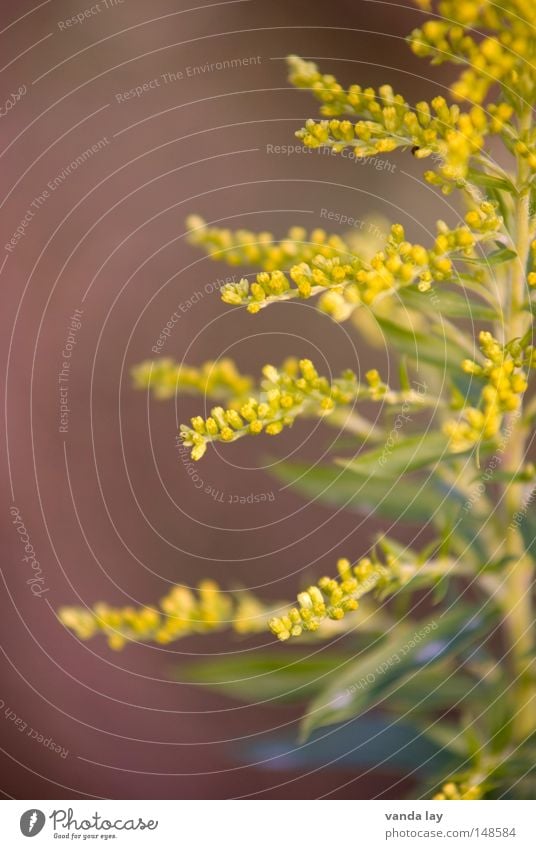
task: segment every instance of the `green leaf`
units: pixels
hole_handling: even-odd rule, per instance
[[[308,654],[281,648],[274,652],[257,651],[246,658],[242,655],[201,661],[182,666],[176,670],[175,677],[180,681],[206,686],[209,690],[214,691],[247,703],[267,701],[286,702],[298,702],[306,700],[323,687],[340,664],[346,662],[349,656],[338,653],[322,651]]]
[[[325,689],[312,701],[302,723],[302,733],[306,738],[315,728],[342,722],[365,711],[389,697],[396,706],[396,689],[411,676],[430,664],[445,660],[477,640],[488,631],[491,618],[495,614],[490,605],[476,612],[465,604],[459,604],[445,614],[430,613],[429,621],[420,623],[402,622],[378,646],[349,663],[333,678]]]
[[[442,369],[453,370],[459,370],[461,361],[467,356],[465,351],[446,337],[439,339],[428,334],[408,330],[393,322],[377,315],[376,319],[390,344],[400,352],[407,355],[416,364],[423,363],[438,366]]]
[[[434,711],[445,710],[457,703],[461,703],[468,692],[472,690],[474,682],[469,675],[454,671],[446,663],[440,663],[433,666],[424,667],[402,681],[396,693],[396,703],[397,711],[414,715],[430,714]]]
[[[467,746],[460,726],[445,722],[442,717],[441,720],[432,724],[427,725],[423,730],[424,736],[436,743],[444,749],[449,750],[458,754],[463,757],[467,755]]]
[[[425,481],[415,476],[405,478],[402,488],[395,479],[374,477],[358,471],[347,471],[331,466],[320,466],[312,467],[308,464],[283,462],[271,467],[271,473],[280,481],[286,484],[309,501],[316,501],[330,506],[341,507],[365,515],[372,513],[388,518],[409,522],[426,523],[438,509],[445,509],[448,501],[455,498],[460,504],[464,498],[453,489],[446,490],[443,484],[430,477]]]
[[[502,177],[494,176],[472,168],[470,168],[468,172],[468,181],[476,185],[493,190],[504,191],[514,195],[518,194],[515,186],[506,176]]]
[[[398,441],[391,447],[387,444],[371,451],[361,453],[354,459],[337,458],[335,462],[347,470],[366,476],[388,478],[391,482],[401,475],[431,466],[449,459],[456,459],[466,452],[450,453],[448,449],[448,440],[443,434],[436,432],[430,432],[422,435],[415,435]]]
[[[237,753],[240,760],[247,763],[268,762],[271,769],[290,771],[345,769],[355,772],[367,767],[406,775],[410,771],[424,777],[441,772],[441,776],[453,774],[459,764],[459,758],[424,735],[423,730],[408,722],[394,719],[389,715],[374,713],[355,720],[351,724],[313,735],[305,744],[297,744],[296,740],[290,733],[271,732],[244,744]]]
[[[399,366],[399,377],[400,387],[402,391],[410,391],[412,387],[411,384],[411,380],[408,369],[406,358],[402,356]]]
[[[475,320],[493,321],[497,319],[497,314],[495,310],[480,301],[473,300],[467,294],[441,288],[436,294],[433,303],[426,295],[411,287],[400,290],[401,298],[411,309],[433,311],[436,316],[444,316],[448,318],[469,318]]]
[[[502,247],[482,257],[475,258],[473,257],[465,257],[463,261],[467,264],[473,265],[477,265],[486,267],[499,265],[517,258],[517,253],[510,249]]]
[[[498,482],[510,484],[519,483],[527,483],[534,482],[536,484],[534,467],[531,463],[527,468],[514,472],[498,470],[493,470],[493,482]],[[482,475],[480,474],[475,476],[472,482],[482,482]]]

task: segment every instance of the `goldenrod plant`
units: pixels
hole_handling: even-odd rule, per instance
[[[532,117],[536,90],[536,6],[533,0],[415,0],[430,17],[407,39],[414,54],[461,69],[446,96],[412,104],[390,87],[345,86],[298,55],[288,57],[290,83],[319,100],[321,117],[309,119],[295,135],[309,148],[326,147],[361,159],[400,150],[429,164],[422,177],[439,198],[449,194],[449,222],[439,221],[430,244],[415,243],[400,223],[392,223],[380,245],[377,232],[368,240],[294,226],[279,240],[271,232],[231,231],[192,215],[188,220],[189,240],[215,261],[258,268],[254,275],[223,286],[222,302],[255,315],[275,303],[308,299],[336,322],[348,322],[370,342],[381,334],[401,363],[396,385],[388,385],[374,368],[361,379],[350,370],[328,378],[307,358],[266,365],[260,381],[242,374],[231,360],[213,361],[198,369],[162,358],[134,368],[135,385],[165,400],[183,391],[213,398],[214,407],[181,426],[180,437],[195,461],[208,462],[211,443],[278,435],[298,418],[318,417],[346,433],[351,454],[314,468],[288,461],[275,466],[276,475],[306,497],[435,529],[423,550],[411,550],[385,533],[360,560],[339,559],[332,572],[298,591],[296,604],[265,603],[238,589],[224,590],[205,580],[196,593],[178,585],[155,607],[112,609],[107,606],[62,609],[60,619],[83,640],[104,631],[113,649],[138,640],[168,643],[184,635],[228,628],[242,634],[268,629],[279,641],[305,645],[341,634],[359,642],[359,651],[331,660],[304,688],[311,697],[303,722],[304,737],[322,726],[347,723],[374,707],[411,722],[447,759],[426,777],[427,791],[434,799],[530,798],[536,786],[535,545],[536,474],[529,455],[536,409],[530,381],[536,362],[532,331],[536,302],[536,126]],[[282,660],[267,655],[264,669],[289,690],[307,667],[280,650]],[[366,417],[370,408],[382,415],[373,422]]]

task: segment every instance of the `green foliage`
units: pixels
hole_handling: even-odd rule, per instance
[[[457,677],[455,664],[448,670],[444,662],[484,636],[493,618],[491,612],[474,614],[468,605],[457,604],[454,610],[448,611],[439,618],[412,622],[407,620],[397,623],[396,627],[374,647],[346,663],[315,698],[311,701],[302,723],[302,732],[306,737],[316,728],[345,721],[355,715],[360,715],[371,707],[381,705],[384,709],[397,702],[400,693],[404,699],[404,688],[411,690],[415,699],[412,711],[430,696],[430,691],[423,688],[431,683],[425,673],[436,663],[445,674]],[[450,705],[455,704],[450,693]]]

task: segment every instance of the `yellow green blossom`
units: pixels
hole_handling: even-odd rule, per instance
[[[429,11],[437,10],[438,16],[427,21],[408,38],[415,55],[431,58],[436,65],[448,61],[466,66],[451,87],[452,93],[459,100],[466,99],[473,103],[483,103],[492,87],[500,85],[506,96],[513,104],[522,108],[523,101],[533,104],[535,92],[534,66],[536,59],[536,9],[532,0],[503,0],[499,3],[488,0],[440,0],[436,3],[417,4]]]
[[[263,370],[264,379],[257,395],[252,395],[238,409],[218,407],[213,407],[208,418],[196,416],[191,419],[191,427],[182,424],[180,434],[184,444],[192,449],[192,458],[197,461],[203,456],[209,443],[216,441],[231,442],[246,435],[264,433],[277,436],[285,427],[290,427],[297,416],[308,414],[328,415],[337,406],[351,404],[359,395],[368,396],[377,391],[377,387],[361,388],[353,371],[346,371],[338,378],[330,382],[327,378],[320,376],[310,360],[303,359],[298,362],[289,359],[280,370],[271,365],[266,365]]]
[[[433,796],[433,800],[477,800],[482,798],[483,792],[483,788],[478,784],[471,785],[467,783],[461,784],[450,781],[444,784],[439,792]]]
[[[248,593],[244,592],[229,593],[221,590],[214,581],[203,580],[196,591],[181,585],[175,585],[156,607],[147,606],[115,608],[103,603],[96,604],[93,608],[77,607],[63,607],[57,612],[61,622],[82,640],[87,640],[98,634],[106,636],[110,648],[119,650],[129,642],[152,642],[164,644],[192,634],[231,629],[240,634],[255,633],[265,629],[265,622],[269,608]]]
[[[170,358],[162,358],[145,361],[132,368],[132,375],[135,388],[151,390],[155,398],[163,400],[174,397],[178,392],[211,397],[224,400],[235,397],[242,397],[248,394],[253,384],[252,378],[239,373],[234,362],[228,358],[206,362],[198,368],[176,362]]]
[[[522,366],[531,366],[533,361],[533,347],[525,348],[516,340],[506,345],[502,345],[487,331],[482,331],[479,335],[480,350],[483,356],[482,363],[467,359],[462,363],[463,372],[484,382],[478,406],[463,406],[458,419],[447,422],[445,426],[445,432],[450,438],[453,450],[462,450],[482,440],[492,440],[499,434],[505,414],[518,410],[521,404],[522,397],[528,386],[527,375]]]
[[[402,573],[396,567],[395,558],[388,558],[387,566],[365,557],[353,565],[345,557],[337,562],[338,577],[334,578],[324,577],[297,596],[298,605],[291,608],[282,615],[274,617],[269,621],[269,629],[282,641],[299,636],[304,632],[316,632],[326,619],[341,620],[348,613],[357,610],[360,598],[367,593],[374,591],[382,593],[390,592],[399,587]]]
[[[195,215],[187,219],[190,243],[203,249],[211,259],[225,262],[230,265],[254,265],[267,272],[284,269],[303,261],[308,262],[318,255],[328,259],[347,256],[352,252],[345,240],[337,235],[328,235],[325,230],[318,228],[308,231],[303,227],[292,227],[282,240],[276,240],[272,233],[263,231],[257,233],[244,229],[234,231],[226,228],[208,226],[202,217]]]
[[[481,106],[476,106],[463,113],[457,105],[449,105],[441,95],[429,102],[421,101],[413,107],[389,85],[382,86],[377,90],[354,85],[345,90],[332,75],[321,74],[315,63],[305,61],[296,55],[288,58],[290,71],[289,79],[296,87],[309,89],[322,104],[321,113],[330,119],[317,121],[311,118],[296,134],[309,148],[328,147],[337,153],[348,147],[356,158],[367,157],[390,152],[398,148],[410,149],[417,158],[434,157],[438,164],[438,173],[444,181],[464,181],[467,175],[471,159],[482,150],[485,137],[489,130],[489,121]],[[352,119],[339,120],[337,116],[348,114]]]
[[[466,215],[466,224],[451,229],[443,222],[438,222],[438,231],[434,244],[429,248],[407,241],[403,226],[399,224],[393,225],[383,250],[376,252],[370,260],[354,255],[345,261],[338,256],[330,258],[317,254],[309,263],[304,261],[292,266],[287,274],[280,270],[259,273],[251,283],[244,277],[237,283],[226,284],[221,291],[222,300],[227,304],[245,306],[249,312],[256,313],[272,303],[297,297],[305,299],[321,294],[320,308],[337,320],[345,320],[359,304],[371,305],[379,295],[392,294],[401,288],[414,284],[423,292],[429,290],[433,282],[449,281],[457,277],[455,262],[461,262],[473,256],[476,245],[493,237],[502,226],[502,221],[493,203],[483,201]]]

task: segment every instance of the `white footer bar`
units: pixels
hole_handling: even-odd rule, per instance
[[[535,802],[475,801],[421,802],[328,800],[294,801],[290,800],[206,801],[143,800],[63,801],[3,801],[0,808],[1,846],[59,847],[69,845],[128,847],[169,847],[233,849],[270,849],[289,847],[312,849],[370,849],[381,847],[476,849],[487,847],[529,849],[536,847]]]

